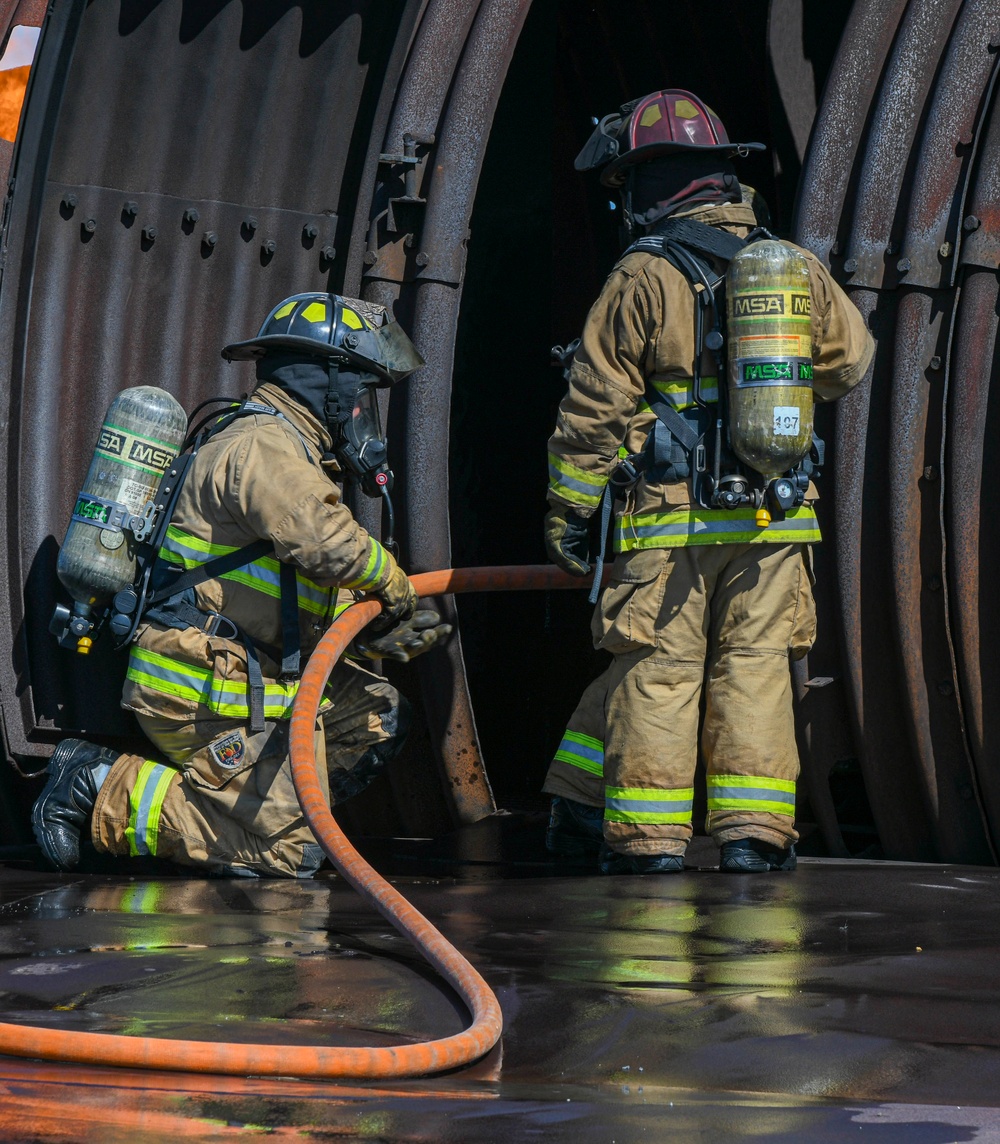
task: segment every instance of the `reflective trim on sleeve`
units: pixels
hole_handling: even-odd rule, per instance
[[[729,811],[764,812],[794,817],[796,782],[773,778],[725,774],[708,775],[707,782],[709,811]]]
[[[783,521],[774,521],[768,528],[758,528],[754,522],[755,511],[751,509],[709,509],[693,508],[661,513],[635,514],[619,514],[615,525],[615,552],[622,552],[660,548],[682,547],[702,544],[795,543],[816,543],[822,539],[815,511],[811,506],[806,505],[789,511]]]
[[[607,474],[590,473],[549,452],[548,458],[550,479],[549,484],[550,490],[566,501],[588,507],[595,507],[599,503],[608,479]]]
[[[211,671],[132,645],[126,679],[148,689],[203,705],[219,715],[239,720],[248,720],[250,716],[247,700],[247,685],[245,681],[219,679]],[[298,681],[265,683],[264,714],[266,719],[278,720],[290,718],[292,707],[299,685]]]
[[[554,761],[561,761],[599,777],[603,777],[604,751],[603,743],[599,740],[581,733],[567,730],[554,757]]]
[[[130,817],[125,833],[131,856],[157,855],[159,824],[163,803],[171,783],[179,772],[174,768],[146,760],[138,772],[136,782],[129,795]]]
[[[605,821],[642,824],[688,824],[692,817],[694,788],[668,789],[605,787]]]
[[[375,539],[369,538],[370,548],[368,558],[364,570],[357,579],[343,582],[340,587],[364,591],[369,590],[374,587],[382,574],[387,555],[385,550]]]

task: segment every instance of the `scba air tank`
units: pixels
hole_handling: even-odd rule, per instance
[[[165,390],[151,386],[138,386],[121,391],[110,405],[100,431],[93,458],[80,493],[57,562],[57,576],[75,601],[72,619],[67,628],[64,646],[73,646],[85,653],[90,647],[91,612],[110,603],[117,593],[133,584],[136,574],[135,541],[129,528],[132,517],[141,517],[148,502],[154,497],[163,476],[180,451],[186,433],[187,417],[181,405]]]
[[[728,389],[730,446],[742,462],[763,476],[768,486],[799,463],[811,448],[813,429],[813,370],[811,328],[811,307],[808,263],[801,253],[775,240],[763,240],[751,243],[736,254],[730,262],[726,282],[728,321],[729,385]],[[771,518],[765,508],[760,509],[757,523],[765,527]]]

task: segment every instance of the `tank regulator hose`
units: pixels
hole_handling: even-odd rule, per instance
[[[350,607],[330,626],[311,655],[300,682],[290,725],[291,772],[303,813],[318,842],[341,875],[403,935],[407,938],[463,999],[473,1019],[462,1033],[423,1043],[374,1048],[298,1046],[192,1041],[81,1032],[0,1023],[0,1054],[83,1064],[242,1076],[276,1076],[326,1080],[419,1077],[466,1065],[485,1055],[498,1041],[502,1031],[501,1007],[487,983],[462,954],[359,855],[335,822],[321,790],[316,768],[315,737],[319,709],[330,674],[353,637],[381,611],[378,601],[363,601]],[[411,580],[420,597],[483,591],[582,589],[589,583],[549,565],[452,569],[413,575]]]

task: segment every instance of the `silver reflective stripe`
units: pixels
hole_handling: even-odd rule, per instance
[[[147,855],[156,853],[155,838],[158,832],[159,814],[165,793],[164,783],[168,784],[177,773],[175,769],[157,764],[152,767],[147,775],[138,806],[134,809],[134,855]],[[155,810],[155,823],[152,817]]]
[[[685,521],[672,523],[657,523],[637,526],[630,523],[636,518],[622,516],[619,523],[619,531],[630,536],[641,538],[664,536],[677,536],[696,535],[702,533],[743,533],[754,530],[755,526],[753,519],[723,519],[701,520],[693,518]],[[782,521],[777,521],[771,526],[776,531],[814,531],[818,528],[815,516],[808,516],[803,518],[795,519],[789,517]],[[765,535],[763,529],[754,535]]]
[[[731,787],[717,785],[713,783],[710,788],[710,800],[731,800],[743,802],[756,800],[769,802],[784,803],[790,806],[795,806],[795,794],[775,789],[766,789],[743,786]]]
[[[619,798],[605,797],[606,809],[640,813],[662,813],[683,812],[690,813],[693,808],[693,799],[649,800],[641,800],[630,798]]]

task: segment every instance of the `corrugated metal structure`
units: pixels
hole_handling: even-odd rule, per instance
[[[122,745],[136,733],[116,704],[124,665],[104,648],[83,665],[57,649],[46,628],[56,597],[55,554],[105,406],[119,387],[159,383],[186,403],[248,389],[253,375],[218,359],[219,346],[253,331],[274,300],[299,290],[332,288],[392,305],[429,362],[389,409],[405,562],[414,572],[456,564],[538,561],[544,443],[560,384],[546,375],[544,344],[571,339],[616,252],[605,194],[569,169],[590,117],[655,86],[691,86],[720,108],[732,135],[769,141],[775,160],[749,160],[744,177],[764,189],[784,230],[828,260],[870,322],[879,347],[872,375],[826,421],[831,458],[821,504],[828,543],[819,553],[822,641],[797,673],[806,794],[825,852],[843,856],[873,845],[889,856],[992,863],[1000,843],[1000,779],[989,757],[996,735],[989,647],[998,621],[985,574],[999,545],[989,500],[987,443],[998,435],[989,389],[997,353],[1000,121],[994,92],[1000,17],[988,0],[771,0],[769,7],[739,6],[725,26],[708,28],[702,4],[632,0],[629,9],[600,0],[114,0],[0,1],[0,27],[45,22],[15,149],[4,216],[0,319],[0,406],[8,460],[1,477],[8,514],[0,552],[0,702],[7,755],[25,770],[38,769],[58,737],[74,732]],[[536,789],[574,695],[600,667],[586,649],[586,604],[540,598],[461,604],[462,636],[423,659],[404,687],[422,690],[425,729],[392,774],[350,812],[355,827],[377,833],[433,833],[495,810],[477,729],[477,714],[501,795]],[[25,835],[24,808],[36,790],[10,773],[0,792],[0,821],[10,838]],[[747,99],[746,60],[759,60],[757,98]],[[511,434],[512,403],[540,393]],[[382,524],[371,502],[356,511],[375,532]]]

